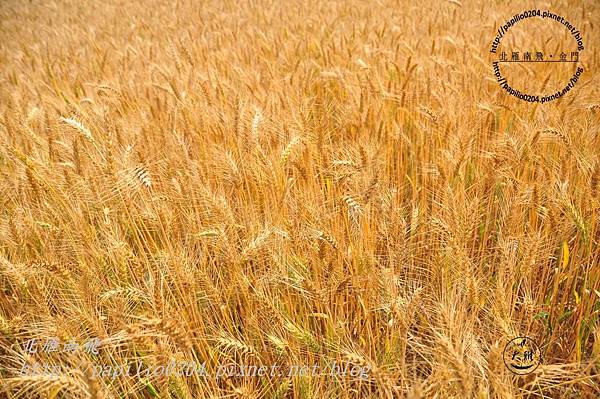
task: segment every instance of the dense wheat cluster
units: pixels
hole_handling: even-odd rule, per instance
[[[547,104],[531,104],[508,95],[496,82],[487,56],[498,25],[516,12],[533,8],[533,2],[467,1],[241,1],[1,1],[0,5],[0,398],[398,398],[592,398],[600,395],[600,251],[599,247],[600,175],[599,5],[592,2],[547,1],[534,7],[554,10],[577,24],[586,41],[583,76],[569,95]],[[313,374],[215,377],[214,372],[222,364],[324,367],[333,363],[369,369],[367,378],[324,372]],[[98,375],[94,366],[138,363],[147,369],[173,360],[204,363],[209,375]],[[542,362],[534,372],[520,377],[507,370],[503,356],[504,345],[519,335],[532,338],[540,347]],[[65,342],[85,343],[96,338],[101,342],[97,352],[60,350]],[[25,343],[36,338],[41,348],[50,336],[60,341],[59,351],[28,351]],[[60,365],[59,374],[22,372],[37,364]],[[552,64],[538,71],[552,85]]]

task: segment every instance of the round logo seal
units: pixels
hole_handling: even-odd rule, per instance
[[[543,104],[560,98],[574,89],[584,70],[584,66],[581,55],[584,48],[583,35],[573,24],[571,20],[548,10],[533,9],[516,14],[510,19],[500,24],[490,49],[493,72],[499,86],[509,94],[524,101]]]
[[[525,375],[533,372],[538,367],[541,362],[541,353],[537,344],[530,337],[517,337],[508,342],[503,351],[503,357],[505,365],[511,372],[520,375]]]

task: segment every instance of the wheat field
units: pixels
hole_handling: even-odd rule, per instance
[[[372,1],[147,1],[3,0],[0,11],[0,398],[594,398],[600,396],[600,154],[599,3],[591,1]],[[555,101],[536,105],[511,96],[496,83],[489,50],[499,25],[521,11],[546,8],[571,20],[583,34],[585,45],[580,64],[585,70],[573,90]],[[525,375],[514,374],[506,364],[505,348],[514,337],[530,337],[538,346],[537,369]],[[509,66],[505,74],[557,90],[572,71],[550,64]],[[558,35],[539,43],[548,52],[570,40],[558,23],[539,20],[540,28],[528,32],[515,25],[505,47],[537,35]],[[203,365],[208,374],[169,375],[159,368],[172,361]],[[276,366],[280,373],[248,376],[241,366]],[[118,373],[117,366],[132,365],[152,373]],[[311,372],[286,373],[305,365]],[[362,369],[360,377],[340,370]]]

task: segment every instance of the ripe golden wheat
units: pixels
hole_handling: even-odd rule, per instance
[[[561,99],[540,106],[517,100],[498,87],[486,58],[498,24],[518,11],[533,8],[533,2],[473,1],[206,1],[3,1],[0,10],[0,394],[8,398],[219,398],[425,398],[600,397],[600,232],[600,82],[599,78],[600,6],[591,1],[554,1],[537,4],[575,20],[586,41],[585,73],[574,89]],[[348,364],[370,370],[366,378],[332,374],[256,376],[102,376],[92,372],[95,365],[121,365],[140,361],[148,368],[172,360],[205,363],[208,371],[224,364],[302,366]],[[503,348],[516,336],[530,336],[541,348],[543,359],[535,372],[519,378],[504,367]],[[30,339],[85,342],[96,337],[102,341],[96,356],[84,351],[26,353],[23,345]],[[61,365],[60,376],[21,373],[35,363]],[[551,69],[543,69],[543,86],[553,83]]]

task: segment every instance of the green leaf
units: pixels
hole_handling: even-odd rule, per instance
[[[147,391],[149,392],[152,397],[154,397],[158,398],[159,396],[158,392],[156,390],[149,381],[147,381],[145,382]]]
[[[547,319],[549,317],[549,313],[546,311],[540,311],[540,312],[536,314],[533,318],[534,320],[541,319]]]
[[[573,313],[573,311],[571,310],[569,310],[565,312],[558,318],[558,322],[560,323],[565,320],[569,318]]]

